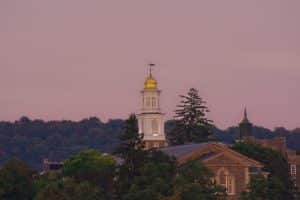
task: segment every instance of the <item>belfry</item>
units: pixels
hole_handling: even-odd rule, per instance
[[[145,147],[147,149],[155,148],[159,148],[167,146],[166,138],[164,130],[164,118],[163,120],[164,115],[161,111],[160,106],[160,96],[161,92],[158,88],[158,84],[152,74],[152,68],[155,64],[149,64],[149,73],[146,79],[144,84],[144,88],[141,92],[142,96],[142,106],[140,114],[138,114],[139,133],[144,135]]]

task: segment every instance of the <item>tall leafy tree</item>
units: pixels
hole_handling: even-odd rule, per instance
[[[129,189],[123,196],[123,200],[138,200],[142,199],[147,200],[159,200],[163,197],[170,196],[173,192],[174,179],[176,174],[176,161],[172,158],[162,152],[158,151],[152,151],[147,154],[143,167],[141,169],[141,174],[135,177],[134,180]]]
[[[219,186],[212,180],[214,174],[206,168],[202,163],[197,160],[192,160],[185,164],[186,165],[181,166],[177,169],[177,173],[175,181],[175,185],[174,194],[163,199],[164,200],[196,200],[194,199],[201,200],[226,200],[226,191],[223,187]]]
[[[80,182],[78,182],[71,178],[64,178],[63,180],[53,181],[55,182],[50,182],[48,185],[41,189],[39,191],[33,200],[75,200],[73,199],[80,200],[107,200],[107,196],[103,190],[99,187],[86,181]]]
[[[197,89],[191,88],[186,95],[181,95],[181,100],[179,105],[177,105],[177,110],[175,110],[175,115],[176,125],[174,130],[170,132],[169,139],[172,144],[181,144],[193,142],[202,142],[207,140],[209,135],[212,133],[212,121],[207,118],[207,114],[209,110],[205,104],[207,103],[200,97]]]
[[[112,192],[113,182],[115,175],[115,168],[116,164],[115,159],[108,155],[102,155],[97,151],[93,150],[89,150],[80,153],[72,157],[65,162],[63,168],[63,175],[65,176],[74,178],[78,182],[82,182],[87,181],[92,184],[96,185],[103,190],[106,191],[107,197],[108,200]]]
[[[26,200],[30,200],[33,198],[34,194],[34,181],[33,177],[35,173],[34,171],[21,161],[13,159],[14,160],[9,161],[0,171],[0,199],[11,200],[20,200],[18,199]]]
[[[252,176],[249,184],[248,185],[247,191],[243,192],[240,197],[239,199],[242,200],[258,200],[262,199],[267,200],[276,200],[287,199],[282,195],[284,190],[284,188],[282,184],[279,179],[275,177],[267,178],[262,175],[256,175]]]

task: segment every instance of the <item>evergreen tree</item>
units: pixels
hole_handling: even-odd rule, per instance
[[[139,175],[145,159],[146,153],[144,150],[145,145],[143,139],[143,134],[139,134],[138,129],[138,122],[135,114],[131,114],[129,118],[127,119],[125,124],[124,131],[120,138],[121,142],[115,153],[123,159],[123,163],[120,167],[118,171],[119,171],[118,178],[119,178],[118,183],[117,193],[121,194],[128,190],[130,186],[134,181],[134,177]]]
[[[191,88],[185,97],[185,95],[181,95],[180,105],[177,106],[177,110],[175,110],[175,115],[176,125],[174,130],[170,134],[169,139],[172,145],[181,144],[192,142],[201,142],[206,141],[211,133],[212,129],[212,121],[206,118],[206,116],[209,110],[206,106],[206,102],[199,96],[197,89]]]

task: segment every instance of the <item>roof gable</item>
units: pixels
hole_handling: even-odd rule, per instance
[[[198,159],[205,163],[222,155],[229,159],[234,163],[235,162],[240,164],[238,165],[241,165],[251,167],[262,167],[264,166],[260,163],[250,158],[230,149],[230,148],[221,143],[214,142],[211,142],[207,143],[203,143],[183,145],[182,145],[167,147],[160,150],[162,151],[170,156],[172,156],[176,157],[179,164],[183,164],[189,160]]]

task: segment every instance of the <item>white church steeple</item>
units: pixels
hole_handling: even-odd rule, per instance
[[[166,139],[164,131],[164,122],[163,118],[164,114],[161,112],[160,105],[160,95],[161,91],[158,88],[158,84],[152,74],[152,68],[155,64],[149,64],[149,74],[144,83],[144,88],[141,92],[142,96],[142,105],[141,112],[138,116],[139,132],[140,134],[144,134],[144,138],[146,149],[158,148],[166,146]]]

